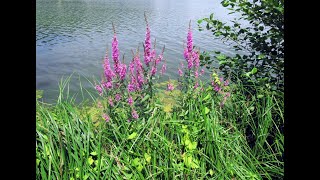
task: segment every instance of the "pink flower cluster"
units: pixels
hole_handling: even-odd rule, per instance
[[[190,68],[195,67],[196,69],[200,66],[199,51],[194,51],[193,48],[193,40],[191,28],[191,23],[190,21],[189,28],[187,36],[187,46],[184,50],[184,54],[183,52],[184,57],[186,60],[188,64],[188,69],[192,69]]]
[[[203,75],[204,71],[203,68],[199,75],[200,62],[200,54],[199,50],[194,50],[193,47],[193,40],[191,28],[191,20],[189,26],[189,27],[187,35],[187,46],[184,50],[183,55],[185,59],[187,62],[187,68],[189,69],[189,73],[192,70],[194,74],[195,79],[195,83],[194,88],[196,89],[199,85],[198,80],[199,76],[200,75]],[[182,68],[183,69],[183,63],[181,63],[181,69],[179,66],[178,71],[179,76],[183,76]]]

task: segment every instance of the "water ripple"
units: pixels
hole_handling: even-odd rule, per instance
[[[177,72],[177,66],[183,58],[183,44],[186,40],[187,31],[189,20],[192,20],[192,24],[194,39],[194,44],[204,50],[219,50],[231,54],[235,53],[223,43],[214,39],[210,32],[201,32],[197,31],[196,21],[200,18],[207,17],[214,11],[217,17],[222,17],[227,20],[225,9],[219,7],[219,2],[210,0],[204,0],[202,1],[194,0],[111,0],[36,0],[36,41],[37,55],[36,74],[37,88],[46,90],[51,89],[57,89],[57,84],[63,75],[68,75],[74,72],[78,72],[88,77],[97,76],[99,77],[102,70],[101,63],[107,47],[110,53],[113,32],[111,22],[115,23],[121,56],[125,54],[126,62],[131,60],[131,50],[135,49],[139,46],[142,50],[142,43],[145,38],[145,30],[144,11],[148,16],[148,21],[150,25],[152,40],[157,39],[157,51],[160,52],[163,46],[166,46],[165,56],[168,64],[168,71],[165,75],[172,76],[176,76]],[[51,99],[57,95],[53,93],[45,95]],[[74,83],[71,87],[78,87]]]

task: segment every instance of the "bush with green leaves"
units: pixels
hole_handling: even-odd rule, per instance
[[[273,90],[283,91],[284,79],[284,0],[255,0],[251,1],[245,0],[223,0],[221,3],[223,7],[227,7],[231,14],[235,13],[240,15],[230,22],[226,23],[214,18],[214,14],[211,14],[209,18],[205,18],[198,20],[199,30],[202,31],[204,23],[206,29],[211,31],[215,37],[222,40],[233,48],[237,52],[242,51],[234,56],[229,56],[218,51],[204,52],[201,57],[202,62],[202,66],[211,64],[216,59],[219,63],[219,68],[225,76],[233,81],[241,80],[244,85],[248,87],[257,86],[265,86]],[[214,59],[210,58],[209,54],[214,53]]]

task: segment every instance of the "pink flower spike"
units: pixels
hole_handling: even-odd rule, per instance
[[[155,66],[152,66],[151,72],[151,76],[154,76],[155,75],[157,70]]]
[[[107,82],[111,82],[113,77],[115,76],[115,74],[112,70],[110,66],[110,63],[107,52],[106,51],[106,55],[105,57],[103,66],[104,70],[104,72]]]
[[[199,53],[197,52],[192,52],[192,56],[194,60],[194,63],[195,67],[199,67],[200,65]]]
[[[139,115],[138,115],[136,110],[132,110],[132,113],[131,114],[134,119],[138,119],[139,117]]]
[[[200,72],[200,75],[203,75],[205,72],[203,68]]]
[[[134,84],[129,83],[128,86],[128,90],[129,92],[133,92],[135,89],[135,88]]]
[[[98,92],[101,97],[103,93],[101,86],[100,85],[96,85],[95,88]]]
[[[165,62],[162,66],[161,72],[162,76],[165,72],[166,70],[166,65]]]
[[[188,49],[186,48],[185,47],[184,52],[183,54],[185,59],[188,60]],[[183,64],[181,63],[182,68],[183,66]]]
[[[115,33],[114,36],[114,37],[112,41],[112,55],[114,63],[114,69],[117,74],[121,73],[120,72],[119,65],[120,67],[119,60],[119,54],[118,43],[117,38]]]
[[[188,62],[188,69],[191,69],[193,66],[193,62],[190,54],[189,53]]]
[[[155,64],[156,63],[157,65],[160,61],[161,63],[162,58],[163,60],[163,55],[161,53],[156,60]]]
[[[149,62],[151,62],[151,43],[150,30],[149,26],[147,23],[146,37],[145,42],[145,46],[144,44],[145,48],[144,57],[144,61],[147,66],[149,65]]]
[[[133,103],[133,100],[131,96],[128,98],[128,103],[131,107]]]
[[[216,85],[214,88],[215,91],[218,92],[222,89],[218,86],[220,85]]]
[[[198,79],[199,74],[197,69],[194,74],[196,79],[197,77]]]
[[[109,105],[112,107],[114,106],[112,98],[110,97],[108,100]]]
[[[198,82],[197,81],[194,87],[194,89],[198,88],[199,86]]]
[[[179,68],[178,70],[179,76],[182,76],[183,74],[182,70]]]
[[[167,90],[170,91],[174,90],[174,88],[173,84],[169,83],[167,85]]]
[[[192,35],[191,27],[189,25],[189,28],[187,38],[187,49],[189,53],[191,53],[193,48]]]
[[[102,84],[105,89],[111,89],[112,87],[112,82],[103,82],[103,84]]]
[[[224,86],[228,86],[229,85],[229,81],[227,79],[224,83]]]
[[[107,114],[104,113],[102,116],[105,120],[107,122],[109,122],[110,118]]]
[[[126,64],[121,64],[119,70],[120,68],[119,72],[120,71],[119,73],[121,81],[122,80],[124,80],[125,79],[127,67]]]
[[[121,99],[121,95],[120,94],[116,94],[115,96],[115,100],[118,101],[122,100]]]

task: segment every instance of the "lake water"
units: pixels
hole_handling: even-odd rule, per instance
[[[146,24],[144,20],[144,12],[146,12],[151,31],[151,36],[152,40],[156,39],[157,45],[156,49],[159,53],[165,44],[165,50],[164,57],[167,61],[167,71],[163,79],[174,78],[178,75],[177,70],[178,65],[183,58],[183,43],[186,39],[189,21],[192,20],[193,36],[193,41],[195,46],[200,47],[200,50],[215,50],[223,52],[230,55],[235,53],[228,47],[219,40],[215,40],[209,31],[197,31],[197,20],[208,16],[214,11],[215,17],[224,21],[231,20],[234,15],[227,15],[227,10],[221,6],[219,0],[103,0],[36,0],[36,88],[44,91],[44,99],[47,101],[55,100],[58,93],[58,84],[61,78],[69,75],[75,72],[86,78],[91,79],[94,77],[100,78],[102,71],[102,62],[107,47],[111,53],[111,44],[113,33],[111,21],[115,23],[118,38],[121,58],[125,53],[125,61],[128,62],[132,59],[131,51],[136,49],[139,45],[141,51],[145,36]],[[71,93],[79,91],[79,81],[74,80],[70,82],[70,89]],[[85,88],[91,88],[93,86],[85,81],[81,84]]]

